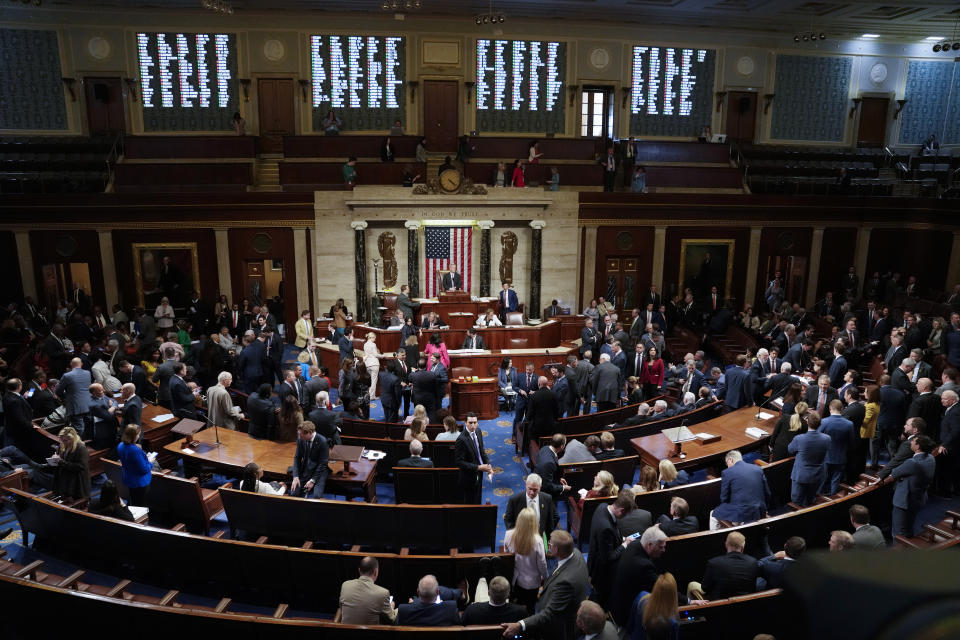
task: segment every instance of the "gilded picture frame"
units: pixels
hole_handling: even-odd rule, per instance
[[[196,291],[201,295],[198,262],[197,242],[182,242],[180,243],[132,243],[132,254],[138,304],[148,310],[159,305],[162,297],[167,296],[174,307],[183,306],[189,298],[191,291]],[[168,266],[164,269],[164,258],[169,258]]]
[[[687,286],[693,289],[695,300],[709,295],[711,286],[716,285],[721,296],[728,300],[731,296],[731,292],[735,247],[735,239],[681,239],[680,265],[678,279],[680,295]],[[710,261],[705,260],[709,253]]]

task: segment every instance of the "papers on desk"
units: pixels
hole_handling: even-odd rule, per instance
[[[147,516],[149,512],[149,508],[140,506],[127,505],[128,510],[130,511],[134,518],[134,520],[139,520],[143,517]]]
[[[475,354],[488,352],[488,350],[478,349],[456,349],[454,350],[448,350],[448,353],[452,355],[456,354],[458,355],[471,354]]]
[[[765,420],[770,419],[776,417],[774,416],[776,415],[761,411],[756,416],[758,420]]]
[[[180,450],[182,451],[181,452],[188,455],[192,455],[196,452],[190,448],[184,448]]]
[[[771,404],[782,410],[784,402],[784,401],[782,397],[778,397],[769,403]]]
[[[695,433],[696,438],[703,441],[714,440],[718,439],[718,436],[705,432]]]
[[[679,443],[691,441],[698,439],[696,435],[691,432],[687,427],[683,426],[678,428],[663,429],[662,432],[672,443]]]
[[[375,461],[384,458],[386,455],[386,453],[382,451],[365,449],[361,455],[361,457],[368,460]]]
[[[170,413],[158,415],[152,418],[153,422],[161,423],[175,418],[174,414]]]
[[[757,427],[749,427],[745,429],[745,434],[749,437],[756,439],[760,439],[768,436],[769,433]]]

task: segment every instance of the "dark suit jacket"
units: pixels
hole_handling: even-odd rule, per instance
[[[589,543],[588,566],[592,584],[595,589],[605,596],[609,594],[610,589],[617,563],[623,552],[622,538],[617,527],[616,520],[610,512],[607,504],[597,508],[591,523]]]
[[[926,497],[927,489],[933,479],[936,468],[936,463],[932,455],[924,453],[919,453],[907,460],[890,474],[897,480],[893,500],[893,506],[902,509],[918,509],[926,503]]]
[[[484,349],[484,350],[488,348],[482,336],[478,335],[474,338],[469,337],[471,336],[466,336],[462,344],[461,349]]]
[[[635,508],[630,513],[625,515],[617,521],[617,528],[621,537],[626,537],[638,533],[642,533],[653,524],[652,514],[645,509]]]
[[[476,487],[481,481],[481,473],[476,470],[482,464],[487,464],[489,460],[484,448],[482,432],[478,426],[476,433],[480,456],[478,459],[478,449],[474,445],[468,429],[464,428],[454,444],[454,459],[459,470],[459,483],[461,487],[468,488]]]
[[[783,574],[792,566],[795,560],[787,558],[778,558],[774,555],[761,559],[758,563],[758,567],[760,575],[766,582],[765,587],[767,589],[781,588],[783,585]]]
[[[815,410],[817,409],[820,390],[818,385],[812,383],[806,391],[805,400],[809,407]],[[832,387],[828,387],[826,394],[826,398],[824,406],[824,417],[828,414],[830,402],[835,399],[839,399],[837,390]]]
[[[790,386],[797,381],[792,374],[779,373],[765,381],[765,388],[771,391],[770,398],[773,398],[782,396]]]
[[[328,410],[324,407],[315,409],[309,413],[307,419],[315,425],[317,433],[324,436],[327,439],[328,445],[332,446],[341,442],[340,435],[340,430],[342,426],[342,413]]]
[[[321,476],[327,469],[327,465],[329,461],[329,449],[326,439],[317,433],[309,444],[298,437],[292,471],[292,477],[300,479],[302,485],[311,480],[316,484]]]
[[[436,375],[428,370],[419,370],[409,375],[412,386],[413,401],[417,404],[423,404],[429,416],[435,407],[438,383]]]
[[[730,552],[724,555],[713,558],[707,562],[702,585],[706,598],[713,600],[756,592],[756,579],[759,574],[756,558],[739,552]]]
[[[399,604],[398,609],[398,617],[397,621],[398,625],[415,626],[451,626],[460,624],[459,614],[456,602],[452,601],[443,601],[439,603],[426,604],[418,599],[413,604]]]
[[[916,387],[907,374],[899,367],[896,368],[891,376],[891,386],[904,394],[907,398],[908,404],[911,396],[916,392]]]
[[[714,518],[736,522],[751,522],[765,517],[771,494],[762,470],[741,460],[732,466],[723,470],[721,474],[721,502],[713,512]]]
[[[717,394],[718,399],[724,400],[725,405],[733,409],[737,409],[745,406],[749,406],[752,402],[752,397],[750,385],[749,374],[746,370],[735,365],[726,371],[724,385],[719,388]]]
[[[549,436],[555,432],[557,421],[561,414],[559,402],[556,394],[552,389],[545,387],[536,391],[527,401],[526,418],[530,425],[532,437]]]
[[[435,464],[429,459],[412,456],[407,458],[402,459],[397,462],[397,467],[433,468]]]
[[[537,497],[540,517],[539,528],[540,533],[549,533],[555,529],[558,521],[558,516],[553,499],[549,493],[541,491]],[[503,519],[507,530],[514,528],[520,511],[527,506],[527,499],[526,492],[522,491],[513,495],[508,501]]]
[[[855,433],[852,422],[841,416],[828,415],[821,421],[820,432],[829,435],[832,441],[825,460],[826,464],[846,464],[848,451],[852,449],[859,438],[859,433]]]
[[[882,432],[896,434],[901,431],[906,418],[907,402],[906,396],[900,391],[890,385],[880,387],[880,403],[877,428]]]
[[[589,582],[587,567],[580,551],[575,549],[567,561],[547,578],[537,604],[537,613],[523,620],[527,631],[539,633],[540,637],[555,640],[574,640],[577,634],[576,625],[576,614],[581,602],[586,598]]]
[[[541,476],[542,482],[542,490],[550,494],[555,498],[561,494],[562,486],[560,482],[560,475],[557,456],[550,447],[542,447],[539,452],[537,461],[534,472]]]
[[[57,390],[57,394],[63,401],[68,416],[81,414],[89,412],[90,397],[89,388],[92,381],[90,372],[81,368],[68,371],[61,378]]]
[[[860,438],[860,429],[865,418],[865,404],[860,400],[859,402],[852,403],[844,409],[842,415],[853,423],[855,438]]]
[[[274,404],[271,398],[262,398],[258,393],[254,392],[249,395],[245,412],[250,422],[249,435],[260,438],[267,438],[271,428],[275,421]]]
[[[589,349],[595,356],[598,354],[599,338],[599,333],[594,329],[583,327],[581,330],[581,344],[579,348],[579,352],[581,356]]]
[[[901,441],[895,453],[891,459],[879,472],[878,477],[883,479],[890,475],[894,469],[901,465],[907,460],[911,458],[914,454],[911,448],[910,444],[915,436],[912,436]]]
[[[121,429],[130,424],[141,425],[141,420],[143,404],[141,397],[134,395],[125,401],[122,412]]]
[[[171,398],[171,409],[174,414],[179,417],[192,417],[196,415],[196,411],[194,403],[194,396],[183,379],[175,375],[171,376],[169,386]]]
[[[682,535],[699,531],[699,523],[696,516],[690,515],[680,518],[675,519],[666,514],[662,514],[659,519],[658,522],[662,531],[670,537]]]
[[[352,359],[354,356],[354,346],[352,338],[345,335],[338,340],[339,358],[340,362],[347,359]]]
[[[595,398],[599,402],[612,402],[616,403],[619,399],[620,393],[621,370],[612,363],[601,363],[595,367],[591,377],[591,384]]]
[[[444,290],[452,289],[462,289],[462,276],[457,272],[451,272],[444,274],[442,280],[442,285]]]
[[[797,436],[789,443],[788,452],[797,456],[791,474],[791,480],[798,483],[809,484],[821,482],[823,477],[823,464],[831,443],[831,438],[827,435],[815,430],[811,430]]]
[[[32,424],[33,412],[29,403],[18,393],[8,391],[3,393],[3,415],[5,422],[6,441],[24,452],[30,451],[31,436],[33,429]]]
[[[950,409],[945,412],[941,422],[941,442],[950,455],[955,455],[960,452],[960,403],[955,403]]]
[[[605,460],[615,458],[623,457],[626,455],[622,449],[613,449],[611,450],[603,450],[594,454],[595,460]]]
[[[398,377],[387,369],[382,369],[379,374],[380,396],[383,407],[392,409],[393,413],[390,417],[396,416],[396,411],[400,405],[401,395],[401,390]]]
[[[498,625],[502,623],[516,622],[524,618],[527,612],[523,605],[508,603],[499,606],[495,606],[488,602],[479,603],[475,602],[469,605],[463,613],[462,621],[463,625]]]
[[[613,618],[621,627],[626,625],[635,597],[642,591],[652,591],[653,586],[660,573],[653,561],[646,553],[638,539],[629,544],[623,553],[618,564],[612,586],[608,607]]]
[[[302,405],[303,401],[302,392],[303,394],[303,385],[298,381],[296,385],[291,385],[285,379],[280,385],[278,394],[281,407],[283,406],[287,396],[293,396],[297,403],[298,404]]]

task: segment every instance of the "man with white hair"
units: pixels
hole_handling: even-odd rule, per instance
[[[916,365],[916,361],[911,358],[905,358],[897,368],[891,373],[891,386],[903,392],[909,403],[911,396],[917,392],[916,386],[911,380],[912,373]]]
[[[208,389],[207,398],[208,418],[214,424],[220,427],[236,430],[238,420],[243,418],[240,408],[233,405],[228,389],[232,383],[232,373],[223,370],[218,376],[218,383]]]
[[[431,575],[426,575],[419,580],[417,591],[417,599],[408,604],[401,604],[398,608],[398,624],[410,626],[452,626],[460,623],[456,599],[442,599],[441,589],[435,576]],[[437,602],[439,594],[442,601]]]
[[[508,500],[504,517],[505,526],[507,530],[515,527],[517,517],[522,509],[528,507],[533,509],[538,516],[539,522],[539,530],[541,534],[550,532],[557,527],[558,515],[552,497],[548,494],[541,491],[542,477],[536,473],[530,473],[525,480],[525,491],[521,493],[516,493]]]
[[[950,496],[959,483],[957,478],[960,458],[960,403],[958,403],[959,396],[956,391],[948,390],[941,395],[942,405],[945,409],[940,425],[941,444],[938,448],[936,479],[937,490],[941,495]]]
[[[653,411],[649,419],[652,421],[663,419],[671,416],[672,414],[668,410],[668,403],[664,400],[657,400],[654,404]]]
[[[120,401],[122,408],[121,428],[129,425],[141,425],[143,403],[141,398],[136,395],[136,385],[132,383],[122,384]]]
[[[410,442],[409,449],[410,457],[402,459],[397,462],[397,467],[414,467],[423,468],[434,467],[433,462],[428,458],[422,458],[423,446],[421,441],[414,439]]]
[[[616,407],[620,397],[620,369],[612,363],[609,354],[601,354],[599,361],[591,376],[591,382],[598,405],[598,411],[605,411]]]
[[[681,400],[681,405],[675,410],[674,415],[678,415],[684,413],[694,410],[696,406],[697,397],[693,392],[685,392]]]
[[[721,472],[721,503],[710,513],[710,531],[719,528],[719,520],[727,520],[737,525],[767,517],[767,508],[771,495],[766,479],[760,467],[743,462],[741,453],[737,450],[732,450],[725,455],[726,469]]]
[[[340,434],[342,429],[342,412],[335,412],[328,409],[329,399],[329,395],[327,391],[319,391],[314,395],[315,408],[308,413],[307,419],[312,422],[315,426],[317,433],[323,436],[327,439],[329,447],[341,444]]]
[[[654,563],[666,551],[667,536],[657,524],[646,529],[640,538],[630,543],[621,555],[612,584],[608,608],[614,620],[621,626],[625,626],[629,618],[633,602],[637,594],[643,591],[651,592],[660,572]]]

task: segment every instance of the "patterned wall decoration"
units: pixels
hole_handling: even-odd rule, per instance
[[[68,126],[57,35],[55,31],[16,29],[0,29],[0,114],[0,129],[49,130],[66,130]]]
[[[631,135],[643,136],[684,137],[697,137],[705,126],[711,123],[713,108],[716,51],[711,49],[695,49],[673,48],[677,69],[668,70],[667,57],[671,48],[650,47],[648,51],[639,54],[634,46],[632,80],[635,93],[631,98],[631,113],[629,117],[629,131]],[[688,51],[691,57],[691,73],[689,97],[684,96],[684,79],[679,68],[681,56]],[[663,85],[651,87],[652,82],[650,68],[653,63],[661,70],[652,75]],[[656,100],[647,93],[656,88]],[[651,56],[655,49],[658,57],[654,61]],[[681,102],[689,102],[687,107]]]
[[[960,115],[960,98],[956,94],[960,78],[960,65],[951,61],[931,61],[911,60],[908,64],[904,97],[908,100],[900,116],[899,144],[920,145],[931,133],[935,133],[942,143],[960,143],[960,125],[955,121]],[[954,87],[951,94],[951,83]]]
[[[771,138],[781,140],[797,140],[835,142],[843,141],[848,109],[850,105],[849,90],[853,61],[852,57],[838,57],[783,55],[777,56],[774,91],[775,95],[771,124]]]

